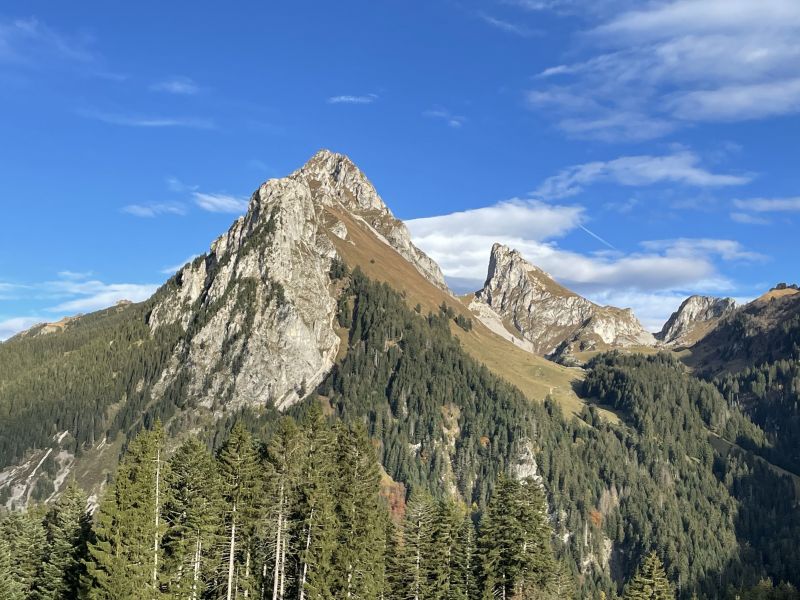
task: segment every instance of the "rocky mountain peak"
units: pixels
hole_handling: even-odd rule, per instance
[[[235,221],[227,232],[212,243],[208,253],[186,265],[161,289],[148,321],[153,330],[177,324],[187,333],[152,392],[155,398],[181,383],[194,403],[218,412],[222,407],[272,403],[280,409],[291,405],[323,378],[332,366],[340,343],[335,327],[336,298],[330,277],[330,265],[337,252],[335,243],[355,243],[353,233],[376,237],[443,290],[447,286],[437,264],[413,245],[405,225],[393,216],[364,174],[345,156],[322,149],[291,176],[265,181],[252,196],[247,213]]]
[[[720,298],[707,296],[693,295],[683,301],[678,310],[672,314],[656,337],[660,341],[666,345],[687,345],[695,342],[710,331],[719,320],[735,311],[737,302],[732,298]]]
[[[471,307],[475,315],[496,331],[501,324],[512,335],[521,337],[526,343],[526,347],[536,353],[560,357],[580,351],[637,345],[654,345],[653,335],[645,330],[630,310],[599,306],[555,281],[548,273],[525,260],[519,252],[497,242],[492,248],[486,282],[481,290],[477,292]]]

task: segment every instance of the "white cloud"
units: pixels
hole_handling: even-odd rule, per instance
[[[755,119],[792,113],[800,111],[800,78],[771,82],[726,86],[711,90],[699,90],[678,94],[667,102],[676,117],[689,120],[722,121],[737,121]],[[796,59],[800,60],[800,52]]]
[[[150,87],[151,91],[163,92],[178,95],[193,95],[199,93],[199,88],[193,80],[187,77],[177,76],[154,83]]]
[[[519,23],[513,23],[482,12],[476,13],[480,19],[489,25],[501,31],[522,37],[531,37],[539,34],[539,32]]]
[[[56,285],[60,282],[53,283],[54,291],[59,290],[63,293],[72,295],[76,297],[48,308],[48,312],[69,314],[90,312],[111,306],[122,300],[127,300],[133,302],[138,302],[148,299],[156,290],[159,286],[155,284],[133,284],[127,283],[107,284],[100,281],[92,280],[73,285]]]
[[[84,38],[74,38],[66,36],[49,27],[37,19],[27,19],[0,20],[0,61],[24,65],[34,65],[45,60],[56,59],[81,62],[85,63],[93,61],[94,57],[88,48],[88,40]]]
[[[186,184],[176,177],[171,176],[166,179],[167,186],[169,190],[177,193],[181,193],[195,191],[200,187],[195,185]]]
[[[202,129],[213,129],[217,126],[211,119],[188,117],[172,117],[148,116],[114,113],[90,110],[79,110],[78,114],[83,117],[114,125],[145,128],[179,128]]]
[[[750,181],[750,177],[746,176],[713,173],[699,166],[699,158],[693,153],[686,151],[664,156],[627,156],[604,162],[600,161],[572,166],[545,180],[533,194],[537,197],[547,199],[568,197],[580,193],[586,185],[597,182],[610,181],[625,186],[644,186],[662,182],[669,182],[700,187],[709,187],[742,185]]]
[[[648,250],[664,252],[668,256],[689,257],[717,255],[724,260],[753,261],[763,261],[766,257],[758,253],[747,250],[738,241],[721,239],[697,238],[675,238],[677,239],[654,240],[642,242],[641,245]]]
[[[211,212],[222,213],[242,213],[246,211],[248,206],[248,200],[225,194],[217,194],[194,192],[193,195],[195,202],[201,209]]]
[[[531,108],[556,112],[560,127],[573,136],[609,140],[642,140],[666,135],[686,122],[703,121],[737,121],[800,113],[800,3],[793,0],[674,0],[636,5],[633,10],[617,10],[603,19],[583,37],[581,48],[594,52],[586,60],[570,64],[558,64],[543,71],[538,78],[542,83],[528,95]],[[645,127],[625,127],[629,116]]]
[[[453,128],[459,128],[467,121],[466,117],[458,115],[455,115],[445,108],[439,107],[435,107],[435,108],[424,111],[423,116],[430,118],[439,119],[445,122],[449,126]]]
[[[800,197],[788,197],[786,198],[761,198],[739,199],[734,200],[734,205],[738,208],[744,210],[763,213],[768,212],[800,212]]]
[[[0,320],[0,341],[5,340],[35,325],[44,321],[44,319],[37,317],[15,317],[2,320]]]
[[[170,202],[166,203],[131,204],[123,207],[122,211],[133,216],[145,218],[150,218],[164,214],[181,215],[186,215],[186,208],[182,203]]]
[[[378,95],[371,93],[364,95],[342,95],[329,97],[326,103],[333,104],[370,104],[378,99]]]
[[[187,263],[191,262],[199,256],[197,254],[193,254],[180,263],[170,266],[164,268],[160,270],[160,273],[168,275],[172,275],[184,267]]]
[[[527,260],[553,275],[559,282],[597,301],[613,297],[617,306],[651,307],[642,316],[649,328],[659,327],[683,299],[691,293],[727,291],[733,284],[719,271],[718,262],[752,262],[765,258],[732,240],[686,238],[646,241],[634,252],[605,251],[585,254],[562,248],[552,240],[584,226],[585,216],[583,207],[552,205],[537,201],[512,200],[487,207],[440,216],[406,221],[415,243],[438,262],[446,276],[463,291],[479,289],[485,279],[492,243],[499,242],[519,250]]]
[[[737,212],[731,212],[730,215],[731,220],[742,224],[761,225],[766,225],[770,223],[769,220],[749,213]]]

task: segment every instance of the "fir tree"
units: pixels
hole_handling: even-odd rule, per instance
[[[339,526],[339,538],[333,558],[335,597],[346,599],[364,599],[381,597],[383,584],[382,567],[384,559],[383,553],[385,546],[380,516],[385,507],[378,495],[380,472],[374,451],[363,427],[347,428],[340,425],[337,429],[337,449],[338,477],[336,491],[337,505],[336,509]]]
[[[335,484],[337,473],[333,460],[335,453],[335,437],[319,406],[314,403],[303,421],[302,475],[292,519],[297,525],[299,549],[297,599],[302,600],[309,598],[332,598],[330,591],[333,585],[332,557],[335,549],[336,539]]]
[[[531,480],[520,482],[501,475],[482,520],[480,544],[483,555],[484,598],[513,598],[521,600],[539,596],[548,589],[555,573],[555,564],[550,543],[551,531],[547,520],[545,500],[540,486]]]
[[[24,600],[25,596],[24,590],[17,578],[13,576],[12,568],[13,564],[11,557],[11,551],[8,544],[3,537],[0,537],[0,598],[7,600]]]
[[[220,516],[222,499],[219,477],[213,458],[204,445],[193,438],[188,438],[169,460],[169,475],[166,481],[167,500],[164,509],[164,519],[167,527],[163,540],[163,546],[165,551],[163,581],[167,589],[174,597],[195,600],[203,595],[211,566],[209,562],[213,560],[221,524]]]
[[[45,527],[47,543],[44,559],[37,574],[34,598],[38,600],[67,600],[77,597],[84,571],[84,562],[87,557],[87,545],[91,531],[91,518],[86,510],[87,496],[72,480],[49,511],[45,520]]]
[[[623,600],[674,600],[675,596],[667,577],[660,559],[654,551],[647,555],[637,571],[634,578],[627,584]]]
[[[94,599],[113,600],[120,598],[151,599],[159,595],[158,577],[163,529],[161,516],[163,497],[162,488],[166,467],[163,456],[163,431],[158,423],[153,430],[140,433],[131,443],[121,463],[113,486],[107,493],[100,506],[96,528],[96,541],[89,546],[89,558],[87,562],[88,582],[91,589],[90,597]]]
[[[252,437],[240,422],[234,426],[228,440],[219,452],[218,461],[225,511],[224,529],[225,539],[223,543],[224,566],[221,570],[221,586],[224,591],[224,596],[229,600],[238,595],[237,591],[242,589],[243,595],[249,595],[255,591],[252,574],[255,568],[252,557],[252,541],[253,529],[259,518],[259,509],[262,499],[263,484],[259,476],[259,459]]]
[[[0,538],[5,540],[10,556],[10,568],[2,573],[2,577],[7,577],[11,582],[12,586],[22,591],[23,597],[28,598],[34,587],[37,572],[41,564],[45,549],[45,534],[40,515],[37,511],[29,511],[25,513],[13,512],[8,515],[3,522]]]

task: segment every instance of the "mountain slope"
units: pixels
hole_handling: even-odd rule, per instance
[[[487,320],[487,307],[491,309],[508,330],[528,342],[531,352],[561,358],[586,350],[601,350],[618,347],[655,345],[653,336],[643,328],[630,310],[597,305],[557,283],[551,276],[523,259],[520,253],[500,244],[495,244],[492,248],[486,282],[481,290],[476,293],[471,308],[478,317]]]
[[[694,295],[687,298],[666,322],[659,333],[655,334],[656,339],[666,345],[678,346],[683,345],[692,345],[707,334],[720,320],[729,315],[736,309],[736,301],[732,298],[720,298]]]
[[[38,329],[0,345],[0,468],[0,499],[7,503],[48,498],[71,473],[81,472],[88,489],[103,481],[115,463],[106,453],[155,417],[193,431],[205,430],[226,414],[243,408],[286,409],[318,385],[345,351],[335,319],[339,291],[329,278],[332,261],[337,256],[406,292],[409,307],[418,303],[434,313],[443,302],[465,315],[469,312],[448,292],[438,266],[412,244],[403,223],[394,218],[365,176],[347,157],[321,150],[303,167],[286,178],[267,181],[253,195],[247,212],[212,244],[209,252],[186,265],[147,302],[123,305],[71,320],[44,337]],[[474,356],[539,400],[550,393],[577,414],[583,405],[572,390],[576,373],[520,351],[479,325],[469,332],[452,325]]]
[[[791,288],[772,290],[724,317],[711,332],[692,346],[685,361],[698,372],[711,375],[727,372],[737,372],[747,367],[797,356],[800,345],[800,292]]]

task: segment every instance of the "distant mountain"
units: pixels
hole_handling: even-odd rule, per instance
[[[737,372],[745,368],[792,357],[800,344],[800,291],[791,287],[776,287],[749,303],[740,307],[724,316],[710,332],[691,347],[687,362],[699,372],[712,375],[723,372]]]
[[[526,261],[519,252],[501,244],[494,244],[491,252],[487,277],[483,288],[477,292],[470,306],[476,316],[497,328],[499,323],[512,334],[524,340],[523,345],[535,353],[561,359],[583,352],[635,346],[652,346],[656,344],[653,335],[645,330],[631,310],[598,305],[559,284],[547,273]]]
[[[732,298],[720,298],[705,296],[694,295],[687,298],[669,318],[659,333],[655,334],[656,339],[666,345],[677,346],[683,346],[692,345],[705,335],[723,318],[733,313],[736,308],[736,301]]]

